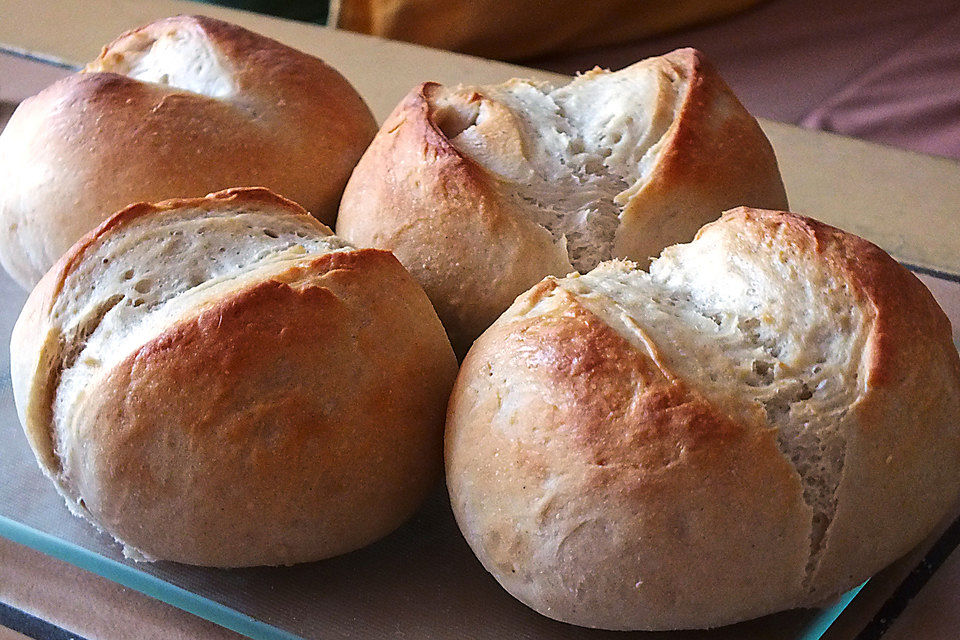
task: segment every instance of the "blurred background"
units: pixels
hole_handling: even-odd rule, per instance
[[[960,0],[928,0],[922,3],[875,0],[483,0],[208,0],[227,6],[304,21],[571,74],[597,66],[614,69],[679,47],[692,46],[704,51],[751,113],[758,116],[960,160]],[[25,62],[0,53],[0,127],[17,102],[69,71],[37,65],[25,74]],[[17,78],[30,78],[29,86],[20,86]]]
[[[220,4],[377,35],[570,74],[597,66],[616,69],[678,47],[693,46],[705,52],[752,114],[809,128],[821,129],[923,152],[960,159],[960,0],[929,0],[921,3],[884,0],[571,0],[332,0],[217,0]]]

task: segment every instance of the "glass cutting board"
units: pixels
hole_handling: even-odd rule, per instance
[[[42,476],[18,424],[9,375],[9,335],[26,295],[4,274],[0,278],[0,419],[0,535],[76,565],[253,638],[266,639],[317,638],[511,638],[565,640],[569,639],[718,640],[774,637],[785,640],[817,640],[858,593],[860,586],[820,610],[791,611],[709,632],[629,633],[590,630],[559,623],[538,615],[508,595],[480,565],[460,535],[442,489],[437,492],[411,521],[387,538],[363,550],[325,561],[284,568],[220,570],[165,563],[137,563],[124,558],[118,545],[87,523],[71,515],[49,481]]]

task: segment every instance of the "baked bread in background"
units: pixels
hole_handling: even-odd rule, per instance
[[[444,411],[457,363],[443,329],[425,294],[393,256],[381,250],[351,248],[298,206],[263,189],[237,189],[197,199],[133,205],[116,214],[74,246],[32,291],[12,336],[12,378],[19,416],[38,461],[73,510],[122,542],[129,556],[222,567],[288,564],[319,559],[356,549],[390,532],[415,510],[441,475]]]
[[[58,82],[19,106],[0,137],[0,262],[16,281],[30,289],[69,246],[127,203],[200,195],[229,187],[264,186],[298,202],[324,222],[332,226],[344,183],[376,131],[376,122],[362,98],[341,75],[321,60],[239,27],[209,18],[180,16],[161,20],[123,35],[105,48],[99,57],[80,72]]]
[[[785,209],[786,198],[773,150],[760,128],[698,51],[686,49],[640,62],[615,73],[595,69],[560,87],[518,79],[496,86],[450,88],[428,82],[414,89],[388,118],[353,173],[345,190],[337,223],[338,234],[357,245],[391,250],[426,289],[459,355],[524,291],[546,276],[588,271],[603,260],[619,256],[645,262],[667,245],[691,239],[698,228],[725,209],[739,205]]]
[[[462,532],[483,564],[511,594],[548,617],[588,627],[647,630],[714,627],[790,608],[815,605],[858,584],[917,544],[956,502],[960,484],[960,358],[951,342],[950,323],[921,282],[879,248],[853,235],[790,213],[738,208],[703,228],[692,243],[668,247],[646,272],[627,261],[607,261],[586,275],[546,279],[521,296],[477,341],[463,362],[449,405],[446,430],[446,475],[453,508]]]
[[[567,53],[632,42],[725,17],[759,3],[759,0],[676,0],[666,3],[655,0],[607,0],[602,3],[585,3],[578,0],[514,0],[510,2],[487,0],[453,3],[443,0],[337,0],[331,3],[328,25],[390,39],[407,41],[435,48],[449,49],[487,58],[518,60],[536,55]]]

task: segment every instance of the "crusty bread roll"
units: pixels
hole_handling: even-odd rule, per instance
[[[457,365],[442,327],[425,294],[394,257],[385,251],[351,248],[298,206],[263,189],[238,189],[191,200],[131,205],[77,243],[35,288],[12,332],[12,378],[20,420],[43,470],[53,480],[73,512],[87,518],[122,542],[129,556],[222,567],[287,564],[323,558],[358,548],[388,533],[409,516],[441,476],[443,413]]]
[[[181,16],[162,20],[120,36],[81,72],[65,78],[19,106],[0,137],[0,262],[17,282],[29,289],[76,240],[128,203],[184,196],[201,196],[212,191],[239,186],[265,186],[300,203],[322,221],[332,226],[342,190],[352,169],[376,132],[376,123],[361,97],[339,73],[318,59],[241,28],[209,18]]]
[[[517,79],[498,86],[447,88],[434,83],[423,84],[408,95],[387,120],[352,175],[344,193],[337,225],[338,234],[354,244],[391,250],[425,288],[460,355],[521,293],[546,276],[588,271],[604,259],[625,257],[644,262],[669,244],[691,239],[698,228],[727,208],[743,205],[785,209],[786,198],[773,151],[760,128],[698,51],[687,49],[639,62],[615,74],[595,69],[560,87]]]
[[[458,524],[483,564],[511,594],[548,617],[590,627],[652,630],[714,627],[793,607],[814,605],[857,584],[917,544],[946,513],[960,491],[960,361],[951,341],[949,322],[922,283],[874,245],[826,225],[793,214],[739,208],[703,228],[692,243],[669,247],[646,273],[627,261],[609,261],[587,274],[546,279],[526,293],[476,342],[464,361],[449,404],[446,432],[447,483]]]

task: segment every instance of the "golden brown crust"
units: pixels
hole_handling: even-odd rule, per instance
[[[409,93],[392,113],[357,166],[344,192],[336,232],[358,246],[374,246],[392,251],[424,287],[439,314],[458,354],[462,357],[473,341],[519,294],[547,275],[564,275],[574,269],[563,249],[557,246],[548,231],[534,223],[518,203],[506,197],[495,176],[454,147],[439,124],[440,108],[433,96],[443,88],[427,82]],[[698,52],[687,49],[666,55],[658,64],[671,66],[671,73],[691,81],[649,183],[627,204],[614,246],[614,255],[644,262],[667,244],[690,239],[698,228],[725,209],[740,204],[786,208],[786,199],[773,151],[757,124]]]
[[[546,316],[497,322],[476,343],[464,361],[448,407],[446,439],[447,482],[458,524],[479,558],[508,591],[544,615],[574,624],[613,629],[659,629],[714,626],[789,606],[783,590],[800,589],[810,526],[797,475],[778,451],[770,429],[735,422],[682,382],[670,379],[649,359],[564,291],[558,312]],[[524,296],[532,304],[555,286],[549,279]]]
[[[329,254],[301,267],[294,286],[281,282],[294,274],[284,274],[246,290],[167,330],[114,368],[99,385],[100,395],[83,407],[78,420],[89,428],[81,440],[96,443],[96,451],[82,451],[67,469],[76,496],[86,496],[85,507],[110,534],[155,557],[214,566],[289,564],[340,554],[362,546],[392,531],[416,509],[440,475],[440,427],[453,365],[441,342],[426,339],[415,323],[430,322],[426,314],[414,315],[405,298],[419,293],[394,258],[385,252],[366,250],[343,255]],[[395,312],[370,320],[371,309],[393,308]]]
[[[863,391],[845,436],[847,444],[843,476],[838,492],[838,509],[824,543],[825,551],[814,574],[809,579],[808,605],[853,587],[919,543],[955,502],[960,484],[957,468],[960,452],[960,356],[952,346],[950,321],[924,285],[911,273],[871,242],[809,218],[778,212],[766,212],[740,208],[724,216],[767,233],[787,233],[796,244],[805,244],[801,251],[814,252],[844,281],[870,314],[871,326],[862,364]]]
[[[772,147],[757,122],[747,111],[701,52],[686,47],[667,54],[660,59],[672,67],[675,74],[687,81],[687,87],[676,117],[665,137],[659,158],[646,184],[631,199],[624,211],[616,239],[615,254],[644,264],[666,246],[690,240],[701,226],[717,218],[719,212],[742,205],[765,209],[783,210],[787,208],[787,198]]]
[[[238,207],[263,205],[301,217],[305,223],[315,226],[323,236],[331,231],[297,204],[266,189],[257,187],[230,188],[201,198],[181,198],[152,203],[134,203],[117,212],[78,240],[57,262],[34,287],[23,308],[11,335],[12,353],[11,362],[12,376],[20,421],[45,473],[53,476],[60,472],[60,462],[55,458],[52,431],[53,425],[52,406],[60,373],[58,355],[63,348],[63,338],[51,322],[50,316],[66,281],[100,239],[140,218],[180,209],[200,209],[211,211],[226,206]]]
[[[28,297],[13,329],[11,337],[11,379],[20,423],[44,473],[50,477],[59,470],[59,462],[54,454],[52,427],[52,411],[57,373],[52,364],[53,355],[60,350],[60,337],[56,331],[52,331],[47,315],[55,302],[54,290],[60,288],[57,282],[58,272],[52,268],[41,280]]]
[[[917,544],[948,512],[960,494],[960,358],[951,343],[949,323],[927,290],[914,276],[872,243],[806,217],[738,207],[713,224],[730,226],[743,246],[769,247],[784,260],[809,263],[846,288],[863,315],[867,335],[851,405],[836,422],[845,444],[835,513],[822,541],[811,547],[813,509],[804,501],[799,475],[776,444],[775,431],[762,411],[744,411],[736,397],[706,399],[695,382],[663,368],[585,307],[582,300],[548,278],[525,294],[478,340],[464,361],[448,408],[446,440],[447,481],[459,525],[486,568],[514,595],[545,615],[587,626],[641,629],[711,627],[794,607],[814,605],[863,581]],[[838,323],[837,331],[855,330]]]
[[[50,293],[51,301],[59,293],[65,280],[79,263],[83,260],[88,249],[96,244],[98,240],[137,219],[155,214],[182,209],[199,209],[211,211],[227,206],[249,206],[264,205],[282,210],[286,213],[302,216],[304,221],[315,225],[321,234],[328,235],[333,232],[325,225],[317,220],[298,204],[263,187],[235,187],[209,194],[203,197],[191,198],[174,198],[154,203],[142,202],[131,204],[110,216],[97,227],[79,239],[60,259],[50,272],[55,273],[53,289]]]
[[[342,76],[320,60],[239,27],[208,18],[182,16],[157,22],[120,36],[83,72],[67,77],[20,105],[1,139],[3,174],[11,181],[0,198],[0,217],[4,221],[0,244],[0,257],[8,271],[25,286],[34,284],[44,272],[74,241],[127,203],[203,194],[235,186],[265,186],[297,201],[328,225],[333,223],[340,194],[353,167],[376,130],[374,118],[358,94]],[[234,79],[237,91],[223,99],[101,71],[115,49],[124,49],[125,42],[175,29],[201,29],[220,53]]]
[[[463,357],[472,342],[516,297],[547,274],[563,275],[572,268],[554,245],[549,232],[511,210],[503,201],[486,170],[454,148],[436,122],[436,115],[430,96],[437,83],[424,83],[407,95],[390,116],[358,164],[346,188],[338,219],[338,233],[357,246],[371,246],[392,251],[423,287],[433,303],[459,356]]]
[[[902,366],[915,356],[918,346],[935,351],[927,343],[941,345],[950,340],[951,328],[949,319],[928,290],[917,277],[880,248],[867,240],[811,218],[788,212],[739,207],[724,213],[723,220],[729,223],[742,225],[745,233],[757,238],[787,234],[790,243],[798,253],[814,254],[831,270],[849,284],[854,295],[869,307],[873,321],[867,384],[872,389],[897,384],[912,367]],[[951,349],[944,352],[944,365],[960,372],[960,358]],[[903,336],[914,336],[914,340],[903,340]]]
[[[169,312],[161,331],[95,374],[76,401],[60,410],[60,441],[54,444],[54,408],[63,362],[47,354],[64,350],[64,344],[45,345],[46,336],[64,339],[56,325],[69,319],[54,317],[55,286],[82,263],[100,257],[89,249],[135,220],[142,224],[182,209],[234,210],[249,206],[303,217],[323,236],[329,231],[295,204],[261,189],[234,189],[205,198],[128,206],[78,243],[35,290],[15,328],[14,384],[22,422],[41,463],[73,508],[132,549],[149,557],[213,566],[288,564],[336,555],[364,545],[392,530],[411,514],[434,485],[441,468],[442,421],[457,362],[424,292],[389,252],[371,249],[340,251],[283,261]]]

